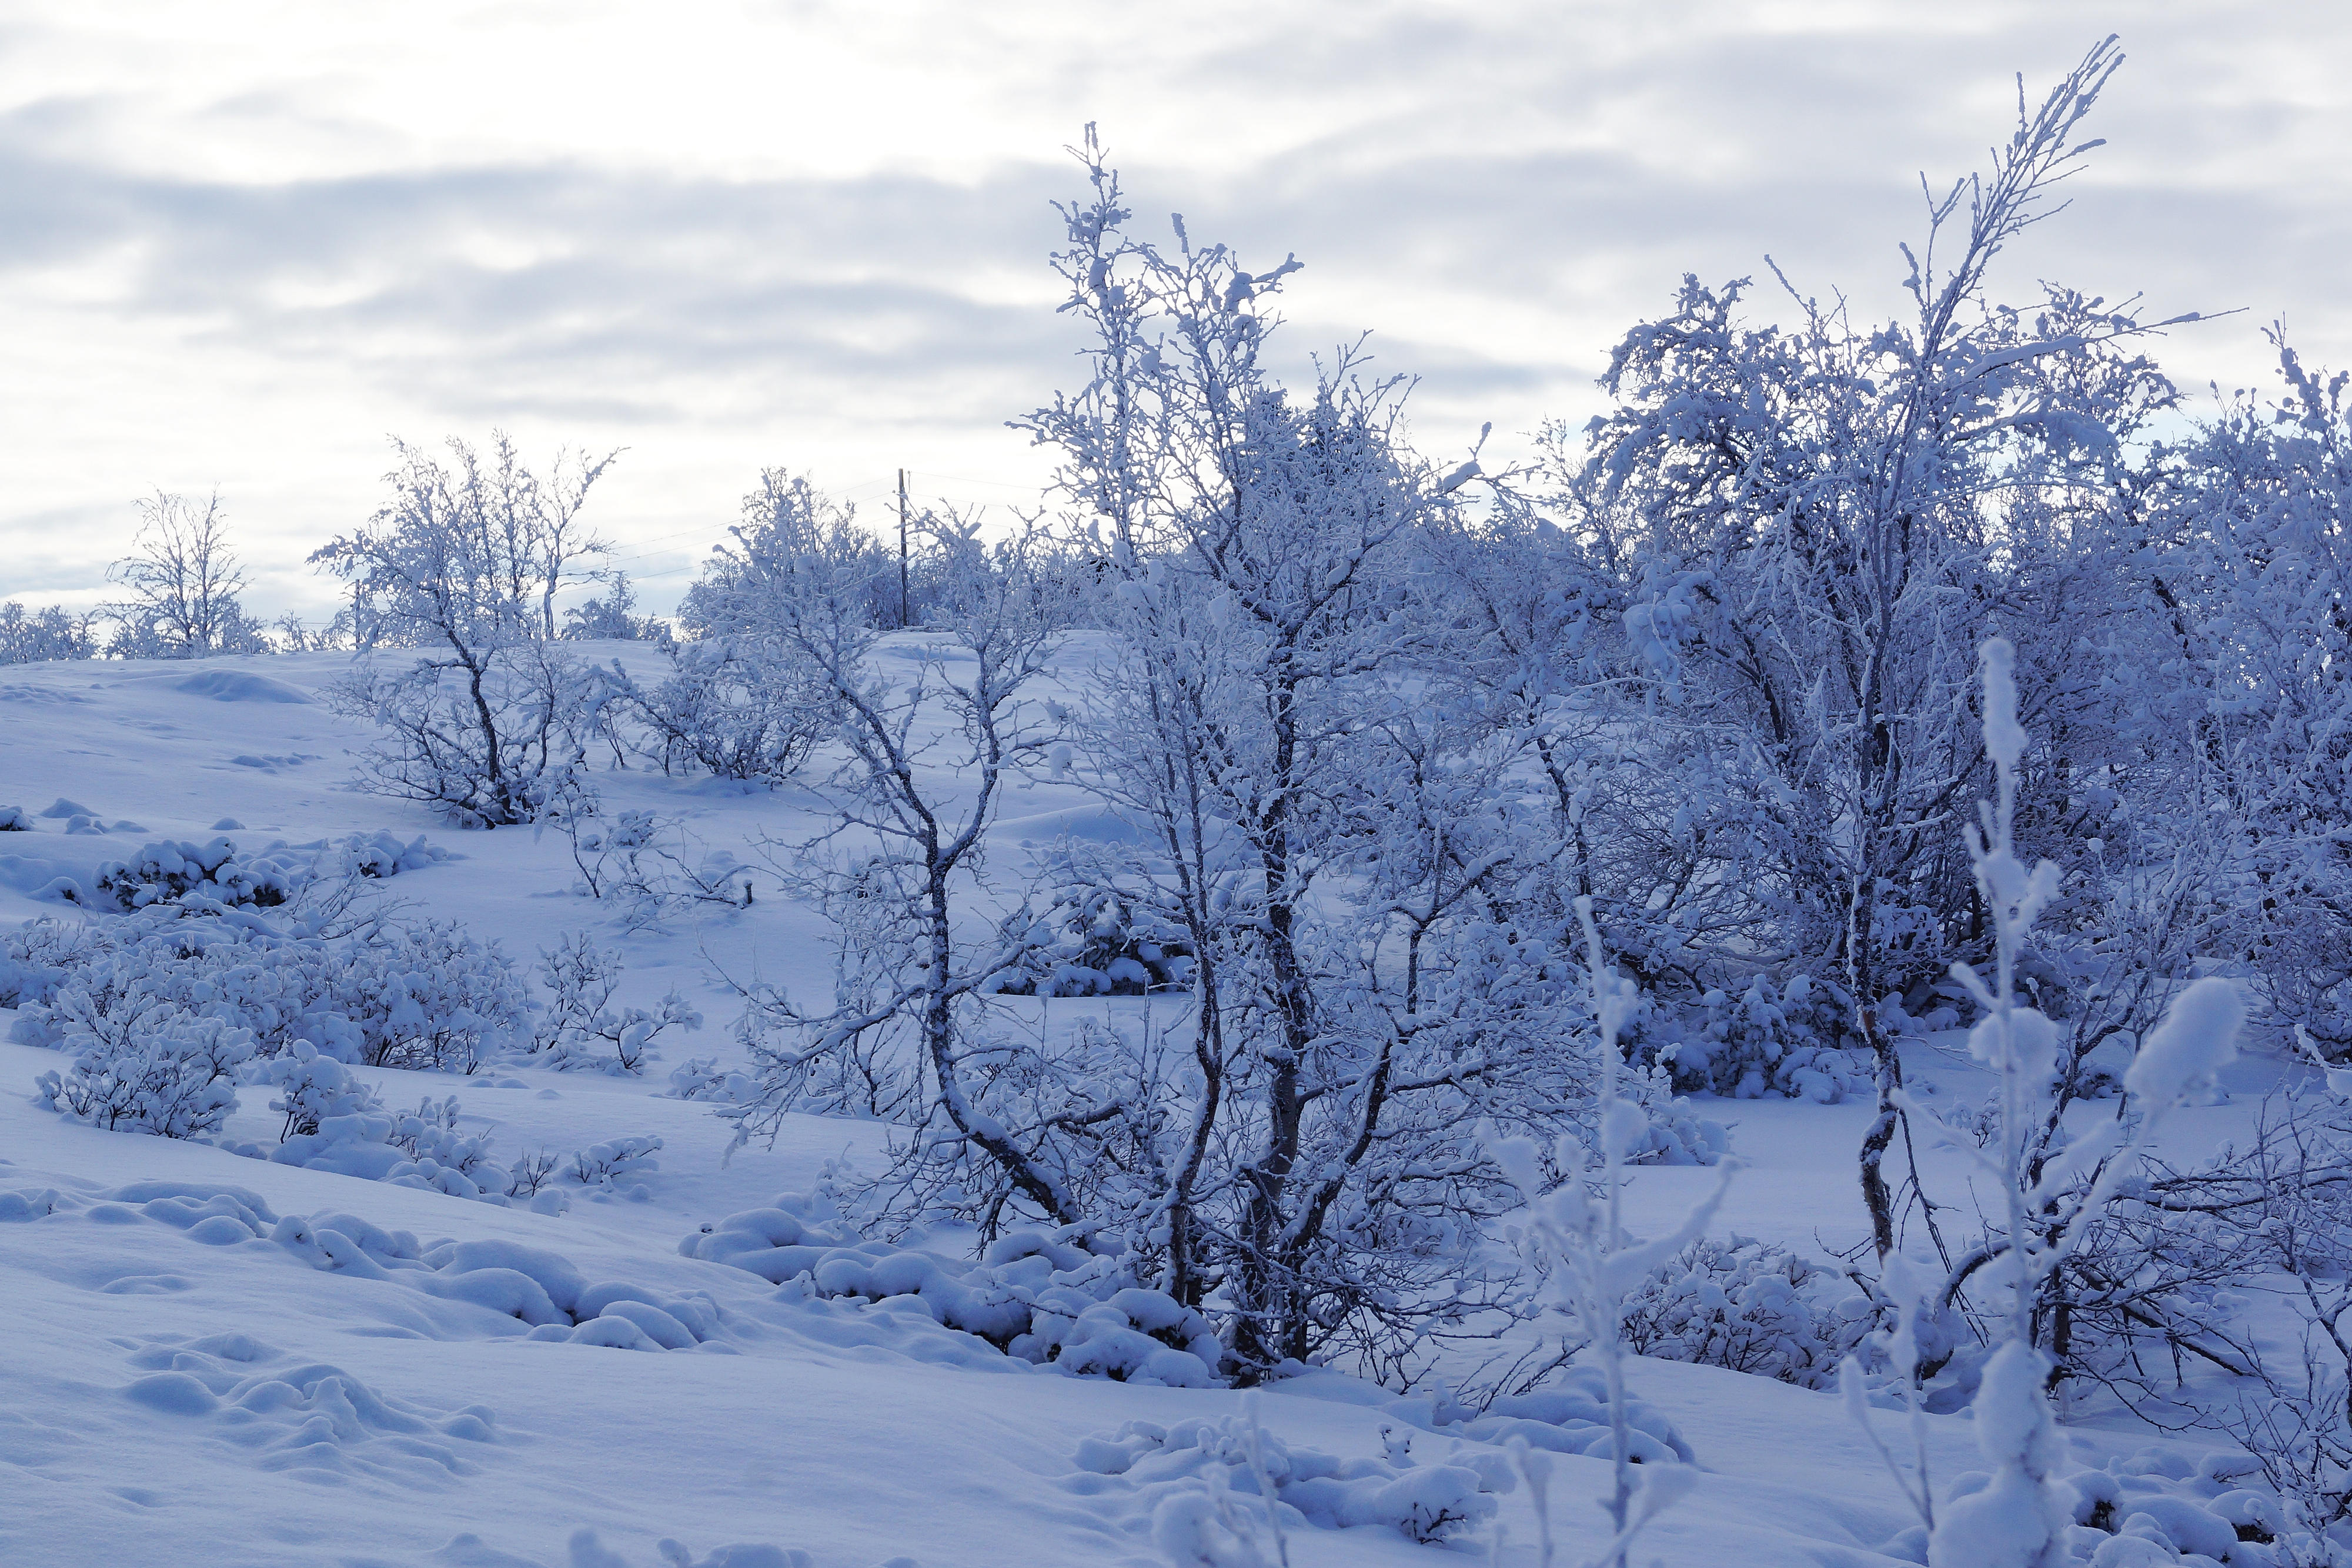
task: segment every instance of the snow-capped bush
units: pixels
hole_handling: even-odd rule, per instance
[[[1642,1354],[1769,1376],[1803,1387],[1822,1389],[1835,1381],[1838,1363],[1858,1346],[1877,1322],[1875,1308],[1839,1275],[1809,1264],[1784,1248],[1735,1237],[1697,1240],[1628,1294],[1623,1304],[1623,1337],[1628,1347]]]
[[[387,831],[355,832],[320,846],[314,852],[310,867],[310,875],[318,879],[349,874],[370,879],[383,879],[448,861],[449,852],[430,842],[423,834],[404,842]]]
[[[653,1054],[653,1041],[664,1030],[676,1025],[689,1031],[699,1030],[703,1019],[673,987],[656,1012],[635,1006],[615,1009],[608,1006],[624,969],[618,950],[598,948],[584,932],[573,932],[561,937],[554,947],[541,950],[541,980],[551,996],[531,1039],[531,1048],[557,1069],[582,1069],[616,1074],[642,1072]]]
[[[218,1020],[176,1015],[150,1027],[106,1030],[78,1022],[68,1028],[63,1047],[73,1054],[70,1067],[40,1074],[36,1081],[38,1098],[49,1109],[98,1127],[185,1139],[216,1132],[236,1103],[235,1071],[254,1051],[251,1034]]]
[[[522,981],[495,940],[483,944],[454,921],[427,920],[418,925],[392,925],[374,941],[349,946],[346,961],[332,970],[332,1001],[361,1030],[361,1060],[370,1065],[472,1072],[491,1046],[519,1035],[525,1017],[526,996]]]
[[[1185,984],[1192,969],[1192,956],[1181,934],[1145,914],[1108,888],[1075,885],[1062,892],[1050,914],[1033,925],[1018,967],[997,977],[994,985],[1004,994],[1063,997],[1098,995],[1135,996]]]
[[[1014,1232],[994,1239],[978,1260],[949,1259],[878,1241],[858,1240],[826,1200],[785,1193],[769,1208],[740,1212],[682,1240],[680,1254],[739,1267],[779,1284],[797,1281],[807,1296],[824,1299],[855,1298],[881,1304],[905,1300],[945,1326],[975,1335],[1011,1355],[1067,1374],[1173,1386],[1209,1386],[1221,1381],[1225,1354],[1208,1318],[1160,1291],[1141,1287],[1121,1258],[1086,1251],[1066,1229]]]
[[[407,1153],[407,1159],[389,1168],[383,1179],[394,1184],[429,1188],[468,1199],[502,1197],[509,1182],[508,1173],[488,1159],[492,1138],[488,1133],[467,1134],[457,1130],[461,1106],[454,1093],[437,1102],[428,1095],[421,1099],[416,1111],[394,1117],[387,1142]]]
[[[1779,988],[1769,976],[1755,976],[1737,995],[1719,988],[1708,990],[1688,1008],[1645,997],[1629,1028],[1629,1051],[1635,1061],[1667,1073],[1675,1092],[1751,1099],[1772,1095],[1831,1104],[1869,1089],[1872,1076],[1864,1056],[1847,1048],[1851,1008],[1842,991],[1799,973]]]
[[[33,822],[29,814],[22,807],[11,805],[0,808],[0,831],[28,831],[33,830]]]
[[[574,809],[553,816],[569,841],[578,877],[572,891],[612,904],[625,925],[633,931],[651,926],[669,913],[703,906],[734,910],[752,904],[751,868],[740,862],[730,852],[704,849],[676,822],[648,811],[621,811],[608,818],[585,809]]]
[[[178,905],[151,906],[118,923],[35,924],[0,942],[0,985],[21,1009],[10,1037],[22,1043],[59,1049],[75,1022],[104,1033],[180,1015],[214,1018],[251,1033],[259,1057],[275,1059],[306,1039],[320,1055],[365,1065],[472,1070],[490,1047],[515,1035],[523,1019],[524,988],[497,944],[478,942],[454,922],[372,923],[341,936],[293,935],[254,918],[195,918]]]
[[[650,688],[635,683],[614,666],[626,710],[648,732],[638,747],[667,774],[698,768],[719,778],[777,784],[796,773],[815,746],[838,723],[838,703],[813,667],[786,644],[748,632],[671,644],[672,672]]]
[[[322,1121],[381,1112],[383,1105],[373,1088],[358,1081],[346,1064],[322,1053],[308,1040],[296,1040],[285,1053],[258,1064],[255,1081],[278,1086],[281,1095],[269,1103],[269,1108],[285,1115],[279,1141],[319,1133]]]
[[[1150,1509],[1154,1542],[1181,1563],[1217,1563],[1236,1559],[1206,1555],[1200,1549],[1202,1522],[1210,1520],[1244,1540],[1276,1522],[1337,1530],[1380,1524],[1421,1543],[1445,1541],[1492,1518],[1514,1483],[1501,1455],[1490,1453],[1447,1464],[1395,1463],[1369,1458],[1345,1459],[1266,1434],[1242,1416],[1189,1418],[1164,1427],[1140,1419],[1081,1440],[1073,1458],[1082,1472],[1124,1479]],[[1240,1507],[1223,1511],[1215,1503],[1229,1495]],[[1265,1491],[1270,1486],[1276,1509],[1269,1511]]]
[[[1483,1443],[1507,1444],[1516,1439],[1535,1449],[1606,1458],[1612,1455],[1614,1424],[1607,1376],[1599,1365],[1579,1364],[1567,1368],[1557,1380],[1539,1387],[1490,1399],[1480,1412],[1443,1427],[1444,1431]],[[1671,1419],[1656,1408],[1627,1394],[1622,1401],[1629,1441],[1628,1462],[1637,1464],[1694,1463],[1694,1451]]]
[[[742,1104],[759,1098],[760,1085],[750,1074],[739,1069],[719,1070],[716,1057],[692,1058],[668,1074],[669,1088],[665,1097],[685,1100],[707,1100],[721,1104]]]
[[[105,862],[96,873],[94,896],[76,901],[128,913],[157,903],[177,901],[191,894],[235,907],[273,907],[286,903],[294,894],[299,872],[296,866],[271,859],[240,857],[234,843],[224,835],[201,845],[174,840],[148,844],[131,860]]]
[[[0,1007],[21,1008],[51,1002],[69,974],[103,947],[88,923],[43,918],[0,932]]]
[[[654,1156],[663,1146],[663,1140],[656,1135],[639,1134],[603,1142],[576,1152],[570,1162],[567,1173],[583,1186],[613,1186],[625,1178],[650,1173],[658,1167]]]

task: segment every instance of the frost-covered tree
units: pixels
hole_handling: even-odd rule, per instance
[[[614,457],[577,465],[560,457],[553,480],[541,485],[501,434],[488,465],[466,444],[453,440],[454,466],[398,442],[399,465],[385,477],[394,497],[365,526],[314,551],[311,562],[350,586],[362,648],[416,649],[424,657],[393,669],[366,664],[329,691],[339,710],[372,719],[389,732],[386,745],[361,779],[372,789],[436,804],[465,826],[491,827],[534,821],[577,787],[575,769],[596,706],[612,695],[609,683],[554,649],[553,597],[584,554],[602,549],[578,520],[588,491]]]
[[[2352,815],[2352,422],[2345,374],[2313,373],[2275,331],[2284,395],[2271,404],[2240,393],[2197,434],[2164,454],[2137,565],[2147,588],[2150,633],[2135,682],[2135,729],[2174,764],[2171,798],[2195,806],[2163,814],[2164,841],[2192,847],[2210,838],[2227,846],[2223,870],[2210,894],[2224,932],[2215,949],[2247,966],[2282,1023],[2300,1024],[2338,1058],[2352,1049],[2352,854],[2344,834]]]
[[[1843,989],[1853,1037],[1876,1058],[1882,1113],[1863,1151],[1864,1181],[1881,1254],[1894,1245],[1895,1200],[1879,1169],[1898,1125],[1899,1063],[1885,1004],[1919,997],[1955,959],[1982,956],[1990,932],[1951,831],[1987,779],[1968,698],[1970,651],[1982,634],[2050,618],[2045,685],[2026,693],[2030,711],[2066,700],[2082,639],[2098,631],[2097,610],[2060,591],[2131,500],[2126,447],[2173,392],[2136,344],[2164,323],[2053,285],[2032,308],[2004,307],[1990,295],[1990,267],[2027,229],[2061,210],[2055,192],[2094,146],[2080,129],[2120,59],[2111,38],[2094,49],[2036,108],[2020,93],[2016,128],[1987,169],[1927,199],[1927,236],[1909,258],[1909,318],[1874,326],[1790,290],[1801,324],[1788,330],[1743,319],[1744,281],[1716,290],[1686,279],[1674,315],[1635,329],[1618,347],[1602,383],[1621,405],[1590,427],[1586,489],[1626,538],[1624,627],[1660,737],[1646,757],[1673,808],[1662,837],[1690,871],[1663,899],[1602,910],[1613,944],[1661,980],[1697,989],[1710,959],[1773,964]],[[2057,841],[2057,814],[2020,827]]]
[[[971,1186],[1006,1194],[1056,1224],[1084,1218],[1059,1173],[981,1103],[980,1086],[999,1068],[1007,1050],[980,1010],[997,977],[1020,952],[1020,938],[969,934],[972,881],[1012,770],[1038,749],[1050,720],[1024,691],[1039,673],[1055,630],[1054,600],[1027,570],[1023,540],[1007,540],[958,592],[910,674],[884,673],[870,658],[877,640],[870,558],[856,549],[786,554],[732,592],[757,594],[756,624],[816,681],[839,716],[835,740],[846,755],[818,788],[829,800],[832,824],[814,841],[777,847],[779,871],[835,918],[843,932],[842,980],[831,1009],[805,1008],[769,987],[751,989],[745,1022],[762,1091],[756,1102],[726,1109],[743,1136],[776,1127],[782,1112],[811,1103],[855,1109],[861,1078],[869,1110],[902,1112],[915,1124],[902,1172],[913,1191],[930,1195],[943,1172],[976,1168]],[[800,1033],[782,1045],[766,1037],[765,1023],[793,1025]],[[877,1033],[900,1050],[877,1057],[867,1047]]]
[[[21,602],[12,601],[0,604],[0,664],[94,657],[99,647],[89,630],[99,612],[89,612],[77,616],[57,604],[29,613]]]
[[[236,597],[247,583],[241,566],[227,546],[220,499],[216,492],[200,507],[182,496],[160,491],[138,503],[142,521],[131,553],[109,568],[109,579],[127,591],[127,598],[108,606],[106,612],[119,623],[107,649],[114,657],[195,658],[219,653],[265,653],[270,648],[261,625],[244,612]]]
[[[1469,1132],[1482,1106],[1522,1127],[1580,1101],[1561,996],[1573,970],[1518,925],[1504,889],[1515,877],[1519,830],[1503,779],[1516,743],[1481,716],[1412,687],[1423,655],[1461,641],[1414,592],[1423,536],[1447,524],[1465,468],[1440,476],[1400,438],[1400,384],[1365,381],[1356,351],[1342,350],[1307,397],[1289,395],[1261,364],[1272,299],[1297,262],[1254,275],[1223,246],[1194,246],[1178,219],[1171,249],[1135,235],[1117,178],[1091,138],[1082,154],[1091,194],[1066,208],[1067,309],[1093,328],[1089,384],[1019,423],[1063,456],[1062,482],[1104,563],[1096,616],[1118,647],[1076,737],[1076,772],[1144,831],[1135,851],[1072,852],[1063,898],[1124,920],[1132,941],[1182,952],[1191,1008],[1146,1089],[1152,1113],[1123,1118],[1144,1155],[1134,1223],[1167,1288],[1188,1304],[1215,1287],[1228,1303],[1234,1355],[1251,1374],[1336,1341],[1390,1356],[1484,1288],[1464,1261],[1479,1218],[1505,1205],[1507,1187]],[[1089,1115],[1109,1121],[1118,1086],[1105,1083]]]
[[[604,578],[604,592],[564,612],[563,637],[578,640],[659,641],[667,634],[665,625],[657,617],[636,615],[637,602],[634,587],[625,572],[616,570]]]

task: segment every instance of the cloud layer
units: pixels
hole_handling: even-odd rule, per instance
[[[295,564],[302,549],[370,510],[387,431],[422,439],[505,425],[532,447],[629,445],[604,499],[606,526],[685,580],[679,550],[716,536],[761,465],[790,462],[846,488],[911,465],[931,488],[1002,500],[1043,479],[1045,463],[1002,426],[1070,377],[1073,343],[1043,263],[1074,173],[1057,147],[1098,119],[1144,213],[1183,210],[1196,233],[1308,261],[1287,302],[1294,354],[1374,328],[1381,368],[1420,374],[1415,427],[1432,446],[1590,413],[1609,342],[1693,272],[1760,275],[1769,251],[1801,287],[1892,309],[1898,239],[1918,229],[1918,172],[1964,173],[2013,116],[2017,68],[2038,90],[2099,36],[2098,7],[1727,5],[1669,5],[1120,7],[761,5],[709,7],[442,5],[359,20],[310,8],[211,6],[200,31],[176,8],[110,7],[103,26],[61,6],[0,37],[0,329],[12,345],[0,391],[11,465],[0,529],[21,545],[0,596],[94,590],[145,488],[222,486],[270,608],[323,599]],[[2074,205],[2006,264],[2013,294],[2049,276],[2172,311],[2247,307],[2249,318],[2176,338],[2165,358],[2182,380],[2252,383],[2263,371],[2256,325],[2282,313],[2310,360],[2352,361],[2352,322],[2334,277],[2352,229],[2346,92],[2323,68],[2352,37],[2334,7],[2147,5],[2096,128],[2109,137]]]

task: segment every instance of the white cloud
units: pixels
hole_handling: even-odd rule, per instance
[[[1591,381],[1622,329],[1664,304],[1679,274],[1760,275],[1769,251],[1805,287],[1891,308],[1897,240],[1917,228],[1916,170],[1957,176],[2003,132],[2016,68],[2046,84],[2101,34],[2107,7],[2083,4],[1389,4],[412,5],[154,4],[23,8],[0,44],[0,332],[11,345],[0,392],[12,469],[0,532],[42,537],[41,588],[96,575],[130,531],[131,497],[152,486],[223,488],[270,604],[321,601],[299,553],[372,508],[386,431],[423,439],[503,423],[529,444],[630,445],[602,503],[608,529],[642,541],[719,530],[761,464],[788,462],[849,487],[908,465],[974,498],[1004,498],[1045,469],[1003,424],[1072,373],[1043,257],[1056,235],[1047,200],[1073,184],[1057,149],[1098,119],[1144,214],[1183,209],[1198,232],[1309,263],[1287,298],[1295,354],[1374,327],[1381,368],[1421,372],[1416,428],[1443,448],[1491,417],[1505,434],[1594,407]],[[2109,138],[2067,214],[2033,235],[2005,273],[2017,294],[2045,275],[2174,310],[2248,307],[2249,317],[2175,337],[2164,358],[2182,381],[2251,383],[2265,371],[2257,326],[2282,312],[2309,361],[2352,363],[2352,321],[2335,281],[2352,226],[2352,110],[2339,75],[2352,19],[2335,6],[2145,4],[2095,129]]]

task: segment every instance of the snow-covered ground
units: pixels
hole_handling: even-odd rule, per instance
[[[419,808],[355,790],[352,755],[373,736],[313,700],[346,659],[313,654],[250,661],[45,664],[0,669],[0,802],[33,813],[33,831],[0,834],[0,922],[79,916],[34,894],[162,839],[299,844],[362,831],[427,836],[452,856],[384,885],[418,915],[457,918],[520,960],[583,928],[626,954],[622,1001],[651,1006],[674,985],[710,1019],[639,1079],[496,1065],[475,1078],[363,1070],[394,1106],[457,1093],[465,1131],[489,1133],[501,1156],[656,1134],[659,1166],[545,1213],[241,1156],[223,1146],[100,1131],[41,1110],[28,1091],[57,1052],[0,1043],[0,1564],[335,1564],[783,1563],[798,1550],[821,1567],[1166,1563],[1148,1524],[1161,1482],[1080,1464],[1081,1441],[1126,1425],[1241,1416],[1244,1395],[1056,1376],[897,1308],[822,1300],[678,1250],[702,1227],[814,1185],[826,1161],[872,1153],[873,1124],[797,1116],[774,1144],[727,1152],[731,1131],[705,1104],[665,1096],[667,1070],[690,1055],[740,1061],[724,1026],[735,1009],[713,970],[824,988],[829,958],[815,915],[785,898],[626,935],[582,896],[561,834],[456,831]],[[1675,1425],[1703,1472],[1693,1492],[1654,1524],[1639,1554],[1674,1565],[1870,1564],[1913,1517],[1837,1396],[1697,1365],[1640,1361],[1632,1387]],[[1708,1104],[1744,1165],[1716,1225],[1820,1256],[1863,1234],[1853,1166],[1867,1110],[1775,1102]],[[1382,1427],[1412,1431],[1413,1462],[1493,1464],[1502,1449],[1434,1427],[1432,1405],[1328,1372],[1272,1386],[1252,1406],[1268,1440],[1368,1464],[1391,1453]],[[746,797],[636,769],[597,776],[608,804],[677,817],[706,845],[750,859],[761,834],[785,841],[813,827],[809,798],[793,790]],[[1385,1524],[1292,1527],[1292,1564],[1536,1563],[1532,1500],[1523,1485],[1501,1497],[1498,1525],[1419,1545]],[[2087,1411],[2068,1435],[2081,1462],[2191,1477],[2212,1442],[2151,1435],[2117,1412]],[[1606,1461],[1558,1456],[1550,1506],[1564,1563],[1599,1548]],[[1040,779],[1010,798],[1005,842],[1106,828],[1077,789]],[[2170,1134],[2184,1148],[2237,1135],[2279,1064],[2251,1059],[2233,1068],[2229,1103],[2181,1113]],[[1643,1168],[1632,1188],[1632,1224],[1667,1224],[1716,1179],[1705,1169]],[[1937,1484],[1977,1466],[1968,1418],[1933,1416],[1929,1442]],[[1915,1075],[1953,1099],[1983,1092],[1958,1053],[1919,1044]],[[222,1142],[276,1143],[267,1088],[248,1087]],[[566,1311],[555,1333],[534,1333],[503,1270],[524,1276]],[[584,1297],[628,1307],[587,1333],[568,1328]],[[1948,1154],[1930,1176],[1958,1187]]]

